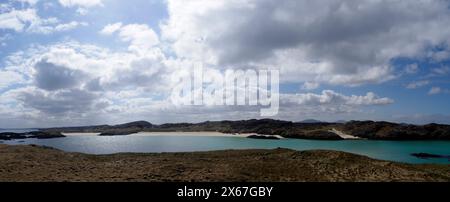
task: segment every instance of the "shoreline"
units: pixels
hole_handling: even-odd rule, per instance
[[[234,134],[230,133],[214,132],[203,131],[195,132],[183,132],[179,131],[181,132],[142,132],[134,133],[127,135],[122,135],[125,136],[147,136],[151,137],[156,136],[165,136],[182,137],[186,136],[195,137],[238,137],[247,138],[250,136],[254,136],[254,135],[267,137],[266,136],[268,135],[259,134],[255,133],[238,133]],[[63,135],[68,137],[75,136],[100,136],[101,133],[62,133]],[[280,139],[284,139],[284,137],[277,135],[271,135]]]

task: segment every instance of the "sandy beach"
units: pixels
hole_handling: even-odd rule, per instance
[[[101,133],[62,133],[62,135],[70,137],[68,136],[97,136]]]
[[[185,136],[212,137],[239,137],[246,138],[252,135],[259,135],[261,134],[251,133],[247,133],[237,134],[239,133],[234,134],[217,132],[138,132],[140,133],[134,133],[129,135],[132,136]],[[68,136],[97,136],[101,134],[99,133],[62,133],[63,135]],[[284,137],[277,135],[274,136],[278,138],[281,139]]]

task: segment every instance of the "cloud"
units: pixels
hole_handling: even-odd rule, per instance
[[[80,7],[81,8],[77,8],[76,12],[78,12],[76,13],[82,16],[87,15],[89,11],[88,9]]]
[[[429,80],[420,80],[422,81],[418,81],[410,83],[405,87],[408,89],[414,89],[425,86],[431,83],[430,82]]]
[[[78,70],[74,70],[63,66],[53,64],[46,61],[38,61],[34,67],[35,71],[35,75],[33,77],[36,83],[36,86],[42,89],[50,91],[58,90],[63,89],[70,89],[76,87],[86,76],[82,72]]]
[[[440,62],[445,61],[449,59],[450,59],[450,50],[441,50],[443,51],[432,52],[430,57],[432,58],[433,62],[438,62],[436,63]]]
[[[152,29],[147,26],[149,25],[141,24],[134,24],[122,25],[122,23],[116,23],[114,24],[110,24],[104,27],[99,33],[106,35],[110,35],[117,32],[119,37],[122,41],[130,43],[129,50],[139,52],[147,50],[159,44],[159,38],[157,34]]]
[[[428,94],[431,95],[435,95],[443,93],[444,94],[450,94],[450,89],[446,89],[439,87],[433,87],[429,90]]]
[[[450,74],[450,67],[446,66],[442,66],[442,67],[432,69],[432,73],[436,76],[444,76]]]
[[[67,7],[83,7],[88,8],[98,6],[102,6],[102,0],[59,0],[59,2],[62,6]]]
[[[35,120],[40,123],[51,124],[93,124],[97,120],[101,123],[120,122],[131,121],[135,119],[144,119],[156,122],[170,122],[187,120],[189,116],[191,121],[196,121],[228,119],[245,119],[259,117],[259,108],[246,106],[186,106],[176,107],[170,102],[168,93],[174,85],[170,79],[173,73],[192,66],[192,60],[168,59],[162,53],[154,52],[145,55],[132,51],[112,51],[108,49],[72,41],[66,41],[45,46],[37,46],[8,57],[6,62],[8,66],[4,67],[12,71],[17,71],[34,82],[28,82],[18,88],[9,90],[2,95],[5,103],[0,102],[0,106],[8,106],[21,113],[14,114],[14,119],[27,115],[27,120]],[[283,94],[281,98],[280,113],[277,118],[296,119],[300,117],[309,117],[328,118],[344,114],[359,114],[362,107],[392,104],[392,99],[376,96],[373,92],[365,95],[345,95],[328,89],[320,94],[309,93],[301,94]],[[6,109],[2,112],[0,108],[0,114],[7,113]],[[206,70],[219,71],[214,69]]]
[[[101,109],[95,108],[96,104],[99,99],[99,97],[93,93],[76,89],[57,91],[53,92],[49,92],[37,89],[31,88],[20,89],[17,93],[17,98],[26,106],[36,110],[50,116],[55,116],[70,113],[84,113],[88,112],[92,110],[99,110]]]
[[[313,82],[306,82],[302,85],[302,89],[305,90],[312,90],[317,89],[320,85],[319,83]]]
[[[54,30],[58,32],[71,30],[76,28],[80,26],[88,26],[88,23],[84,22],[81,22],[74,21],[67,23],[63,24],[59,24],[53,28],[55,29]]]
[[[428,94],[431,95],[433,95],[438,94],[442,92],[442,89],[439,87],[433,87],[429,90]]]
[[[0,46],[6,46],[7,43],[5,42],[11,39],[12,38],[13,38],[11,34],[5,34],[1,36],[0,37]]]
[[[38,4],[36,3],[40,0],[14,0],[14,1],[26,4],[33,5]]]
[[[163,93],[170,90],[170,73],[175,71],[180,67],[172,65],[171,67],[166,65],[166,60],[163,54],[157,49],[148,52],[144,55],[132,51],[116,52],[96,46],[70,41],[44,46],[37,46],[29,49],[23,52],[19,52],[8,57],[6,63],[8,64],[5,68],[13,71],[17,71],[29,78],[32,82],[33,87],[44,92],[57,94],[57,92],[64,91],[69,91],[77,89],[84,92],[100,94],[106,97],[108,96],[115,97],[117,92],[132,89],[139,92],[142,89],[147,89],[140,95],[149,97],[153,93]]]
[[[122,24],[123,23],[119,22],[114,24],[109,24],[104,27],[100,32],[100,34],[106,35],[110,35],[118,31],[119,31],[122,26]]]
[[[426,57],[428,48],[449,43],[450,28],[446,28],[450,22],[449,1],[384,1],[345,1],[341,0],[327,1],[308,1],[286,0],[282,1],[268,0],[264,1],[250,0],[246,1],[168,0],[169,18],[161,27],[164,40],[171,42],[171,46],[177,56],[203,60],[220,67],[233,66],[270,66],[280,68],[282,77],[288,81],[302,82],[311,81],[336,85],[360,85],[370,83],[380,83],[395,78],[394,68],[391,64],[392,60],[399,57],[408,58]]]
[[[28,9],[24,10],[12,10],[8,12],[0,14],[0,29],[6,29],[13,30],[17,32],[20,32],[24,30],[25,26],[29,23],[39,20],[39,18],[36,13],[36,9]]]
[[[33,33],[46,34],[50,34],[56,32],[62,32],[72,30],[82,26],[88,26],[88,23],[84,22],[80,22],[74,21],[68,23],[64,23],[58,24],[59,20],[55,18],[49,18],[51,19],[43,20],[31,24],[27,31]]]
[[[42,18],[37,14],[37,10],[34,8],[29,8],[21,10],[9,9],[9,11],[4,13],[0,13],[0,29],[11,30],[18,32],[23,32],[25,31],[31,33],[48,34],[58,32],[66,31],[74,29],[80,26],[85,26],[89,25],[85,22],[80,22],[74,21],[67,23],[61,23],[58,18],[52,17],[46,18]]]
[[[1,90],[8,87],[12,85],[21,83],[25,81],[22,75],[16,72],[0,70],[0,90]]]
[[[380,98],[372,92],[368,92],[366,95],[362,96],[355,95],[349,96],[344,95],[339,93],[337,93],[331,90],[325,90],[320,94],[308,93],[302,94],[288,95],[284,95],[286,101],[302,105],[343,105],[356,106],[361,105],[359,106],[370,105],[384,105],[391,104],[395,101],[389,98]]]
[[[418,72],[419,71],[419,67],[418,64],[414,63],[415,64],[410,64],[405,67],[405,72],[408,74],[414,74]]]

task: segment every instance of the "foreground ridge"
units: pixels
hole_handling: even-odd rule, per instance
[[[295,151],[286,149],[264,150],[234,150],[203,152],[148,154],[130,154],[92,155],[77,153],[69,153],[46,147],[32,145],[28,146],[9,146],[0,144],[0,181],[130,181],[134,182],[145,181],[167,181],[202,182],[221,181],[240,182],[244,181],[261,182],[318,181],[450,181],[450,165],[415,165],[376,160],[367,157],[343,152],[331,151]]]

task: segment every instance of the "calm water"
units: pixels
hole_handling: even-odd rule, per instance
[[[176,136],[114,136],[110,137],[92,136],[71,136],[64,138],[39,140],[35,139],[5,141],[2,143],[11,144],[33,144],[49,146],[66,151],[94,154],[107,154],[125,152],[179,152],[220,150],[231,149],[271,149],[279,147],[300,150],[305,150],[322,149],[344,151],[368,156],[373,158],[387,160],[412,163],[435,163],[450,164],[447,159],[420,159],[412,156],[409,154],[421,152],[444,155],[450,155],[450,141],[385,141],[363,140],[329,141],[289,139],[275,140],[261,140],[238,137],[216,137]]]

